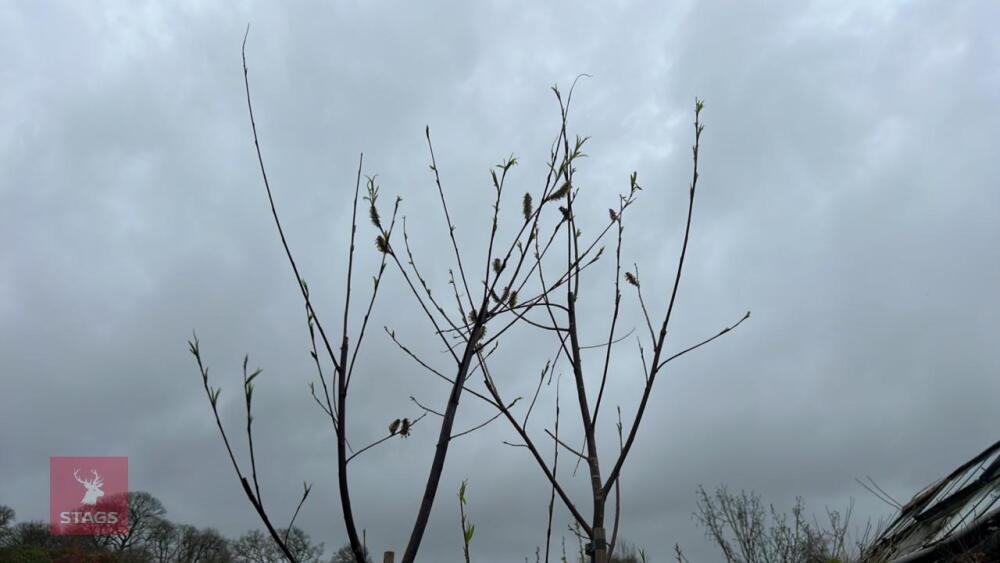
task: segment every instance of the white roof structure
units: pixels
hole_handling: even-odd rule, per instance
[[[946,477],[928,486],[901,508],[899,514],[869,547],[863,559],[864,563],[915,563],[925,561],[938,561],[943,557],[981,543],[992,536],[1000,536],[1000,440],[955,470]]]

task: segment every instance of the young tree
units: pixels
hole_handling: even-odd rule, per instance
[[[365,194],[369,219],[376,231],[375,244],[381,258],[360,324],[352,343],[350,326],[357,215],[363,168],[363,156],[356,174],[343,310],[339,339],[323,324],[310,296],[310,290],[294,258],[277,212],[266,172],[251,101],[244,37],[243,64],[247,105],[260,172],[277,231],[303,300],[319,387],[312,386],[313,398],[330,419],[336,437],[339,497],[348,539],[356,563],[364,563],[365,555],[353,511],[348,476],[349,463],[367,451],[395,437],[406,435],[429,414],[439,418],[438,437],[419,508],[401,562],[413,563],[430,516],[451,441],[502,417],[508,421],[552,486],[548,532],[551,537],[552,507],[557,494],[575,521],[601,552],[608,499],[613,488],[617,492],[621,470],[632,448],[655,380],[669,362],[729,332],[750,315],[712,337],[673,354],[666,352],[667,332],[677,295],[687,249],[698,176],[698,158],[703,104],[697,100],[695,115],[694,171],[689,190],[689,205],[680,256],[658,333],[654,329],[641,291],[637,269],[621,275],[623,216],[641,191],[635,172],[630,175],[629,189],[609,212],[609,220],[593,239],[584,241],[574,209],[580,189],[574,181],[575,165],[587,139],[568,135],[568,119],[572,87],[565,101],[557,88],[553,88],[560,107],[560,128],[549,154],[546,179],[540,189],[520,196],[521,216],[512,234],[498,236],[500,211],[508,176],[519,160],[512,155],[489,171],[494,197],[486,250],[472,263],[459,250],[467,242],[456,234],[428,128],[425,132],[434,184],[444,217],[453,264],[449,272],[451,305],[440,299],[423,275],[409,242],[405,219],[397,222],[401,201],[397,196],[388,220],[383,219],[378,200],[380,189],[373,176],[367,178]],[[446,368],[437,367],[406,346],[393,330],[385,328],[390,338],[406,355],[447,384],[448,394],[444,409],[436,410],[413,401],[423,412],[420,416],[395,419],[384,436],[352,452],[348,440],[349,393],[359,353],[383,277],[390,263],[400,275],[435,336],[443,344],[449,361]],[[538,391],[521,420],[511,410],[519,400],[502,398],[490,359],[508,330],[525,324],[556,336],[557,351],[542,376],[564,357],[572,369],[584,443],[580,451],[566,444],[556,432],[549,432],[556,454],[550,467],[526,429]],[[612,361],[611,347],[621,339],[617,329],[623,280],[635,288],[649,332],[650,359],[639,344],[646,380],[635,416],[625,435],[619,412],[619,452],[605,477],[598,456],[598,418]],[[599,346],[604,359],[592,373],[584,362],[581,339],[577,300],[584,272],[601,258],[604,238],[617,231],[613,310],[607,340]],[[211,386],[197,337],[189,341],[222,439],[245,494],[287,560],[297,561],[283,536],[271,520],[261,498],[252,434],[254,381],[262,371],[249,371],[247,357],[242,364],[249,470],[238,462],[219,415],[218,403],[221,390]],[[592,516],[585,517],[557,479],[557,460],[560,446],[586,462],[591,484]],[[454,431],[456,415],[463,395],[470,395],[490,406],[497,414],[468,430]],[[616,493],[612,551],[618,528],[619,498]],[[587,384],[599,381],[596,398],[589,394]],[[481,375],[484,389],[480,392],[470,386]],[[305,484],[299,506],[307,499],[311,487]],[[550,267],[553,259],[560,263],[555,271]],[[294,524],[297,508],[288,527]]]

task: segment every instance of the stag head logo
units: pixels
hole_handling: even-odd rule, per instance
[[[129,493],[128,484],[128,458],[120,456],[52,456],[50,462],[50,535],[88,536],[101,535],[127,535],[129,531],[128,504]]]
[[[73,475],[76,480],[85,487],[86,492],[80,503],[84,505],[88,505],[92,506],[97,504],[97,500],[105,494],[102,489],[103,484],[103,480],[96,470],[91,470],[93,477],[92,479],[82,479],[79,474],[79,469],[74,469]]]

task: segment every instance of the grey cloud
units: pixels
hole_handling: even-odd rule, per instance
[[[478,5],[245,4],[233,11],[192,5],[137,7],[109,2],[97,7],[45,11],[28,4],[2,8],[3,92],[0,96],[0,305],[0,357],[5,358],[0,400],[0,499],[24,518],[45,518],[48,456],[85,453],[129,455],[133,484],[162,498],[172,518],[236,534],[258,525],[229,468],[185,342],[196,328],[224,398],[236,395],[242,355],[264,368],[257,409],[267,497],[277,514],[291,512],[302,479],[317,483],[300,521],[313,536],[334,547],[343,541],[336,496],[333,436],[305,389],[312,377],[302,306],[269,218],[245,112],[238,47],[246,21],[252,22],[247,56],[267,169],[294,249],[327,319],[339,315],[351,191],[359,152],[365,151],[366,173],[378,173],[387,204],[398,192],[418,255],[440,293],[447,292],[445,244],[422,131],[427,123],[469,260],[483,247],[490,202],[487,168],[512,152],[518,156],[507,219],[516,219],[519,194],[538,187],[558,116],[548,87],[588,72],[575,93],[572,126],[592,139],[579,172],[588,207],[580,212],[595,226],[635,169],[645,190],[626,227],[625,264],[637,262],[659,312],[676,255],[689,175],[690,113],[695,95],[707,100],[701,183],[690,259],[672,336],[676,350],[753,311],[751,321],[710,348],[679,361],[657,386],[652,412],[623,475],[624,535],[663,561],[676,541],[697,561],[717,558],[691,518],[697,484],[753,489],[782,506],[801,494],[816,510],[856,499],[859,519],[886,513],[852,478],[869,474],[898,498],[906,496],[997,438],[995,319],[998,315],[1000,208],[992,146],[998,130],[999,42],[990,26],[1000,13],[985,4],[916,2],[706,3],[516,6],[502,2]],[[548,487],[525,453],[499,444],[513,433],[499,422],[455,443],[425,545],[425,561],[456,561],[460,555],[455,490],[468,477],[478,561],[530,557],[543,539]],[[443,388],[400,353],[380,330],[386,324],[434,360],[439,351],[397,275],[390,271],[363,354],[363,376],[355,389],[357,442],[376,436],[392,418],[415,411],[407,397],[440,402]],[[434,441],[433,421],[411,437],[360,457],[352,476],[359,516],[374,549],[403,549]],[[513,334],[500,351],[506,394],[530,394],[548,350],[532,332]],[[588,337],[597,342],[606,330],[612,271],[596,268],[584,302]],[[641,375],[631,343],[622,343],[609,400],[631,416]],[[359,229],[358,287],[364,287],[377,262],[366,224]],[[491,413],[467,398],[458,427],[472,426]],[[623,326],[642,328],[641,314],[627,292]],[[551,423],[552,388],[548,388],[534,430]],[[235,400],[223,410],[233,433],[243,416]],[[607,427],[605,456],[614,452],[617,437]],[[567,535],[565,510],[558,512],[558,535]]]

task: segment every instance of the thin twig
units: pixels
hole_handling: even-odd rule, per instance
[[[346,459],[348,463],[361,454],[379,445],[396,436],[401,435],[397,432],[390,432],[389,434],[361,448]],[[409,425],[411,429],[428,414],[426,412],[412,421]]]
[[[486,426],[494,421],[503,414],[498,412],[498,413],[494,415],[482,423],[475,426],[469,429],[452,435],[451,438],[453,440],[459,437],[469,434]],[[509,404],[507,408],[511,408],[515,403],[521,399],[521,397],[517,397]]]
[[[286,545],[288,541],[288,536],[294,526],[294,523],[299,513],[311,490],[311,485],[304,482],[303,484],[304,488],[303,496],[301,498],[285,531],[284,538]]]
[[[434,153],[428,126],[425,126],[425,134],[432,162],[431,168],[434,173],[436,185],[439,193],[443,211],[444,211],[449,233],[460,274],[469,302],[470,308],[475,308],[472,299],[472,294],[465,276],[463,264],[457,242],[454,233],[456,227],[452,221],[449,213],[440,179],[439,171]]]
[[[545,428],[545,433],[549,435],[558,444],[562,446],[567,450],[585,461],[588,457],[586,456],[570,446],[566,444],[557,438],[552,432]]]
[[[293,257],[276,209],[271,188],[268,181],[256,128],[251,99],[246,58],[246,43],[249,27],[243,41],[242,54],[246,98],[252,129],[257,158],[263,182],[265,186],[272,215],[284,250],[294,274],[304,300],[315,321],[326,349],[335,367],[339,370],[339,364],[330,342],[311,302],[303,278]]]

